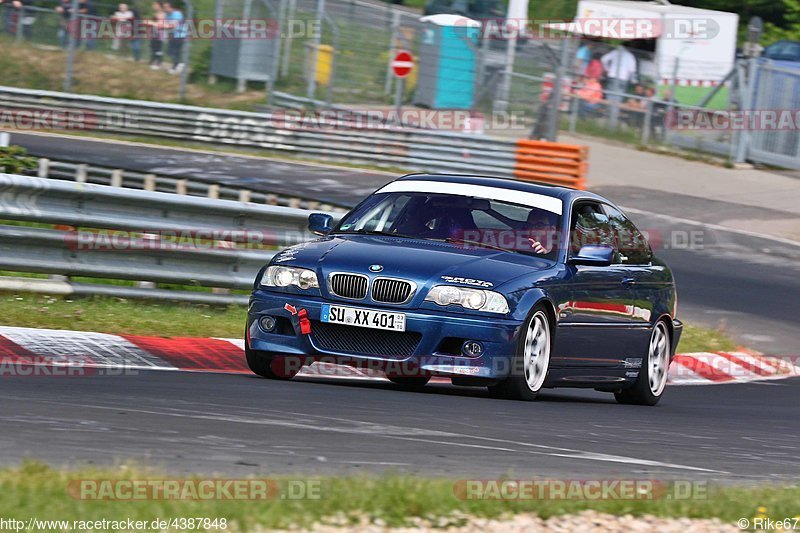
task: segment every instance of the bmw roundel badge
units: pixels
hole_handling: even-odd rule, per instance
[[[382,265],[376,264],[374,264],[369,266],[369,270],[376,273],[382,271],[384,267]]]

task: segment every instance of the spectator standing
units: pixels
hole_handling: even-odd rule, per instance
[[[619,105],[623,97],[622,93],[626,91],[629,83],[634,80],[637,70],[637,64],[635,56],[623,46],[618,47],[602,56],[601,61],[605,71],[607,82],[606,86],[607,98],[611,103],[609,119],[609,123],[612,128],[617,125],[619,113]]]
[[[89,0],[79,0],[78,7],[78,15],[85,20],[97,19],[97,13],[94,4]],[[87,36],[84,40],[86,50],[94,50],[97,41],[92,37]],[[80,28],[80,22],[78,27]]]
[[[140,28],[139,24],[140,20],[139,11],[133,6],[130,10],[131,14],[132,12],[131,23],[132,32],[130,38],[130,47],[133,57],[136,62],[139,62],[141,58],[141,41]]]
[[[54,9],[60,16],[58,33],[57,34],[59,43],[62,48],[67,48],[69,41],[70,21],[72,8],[72,4],[71,0],[61,0],[61,3]]]
[[[26,37],[30,37],[30,29],[25,24],[25,18],[26,12],[24,0],[0,0],[0,7],[4,7],[4,20],[6,31],[14,35],[18,34],[20,29],[23,31]]]
[[[172,5],[170,2],[164,2],[164,8],[166,15],[166,23],[169,33],[168,53],[172,61],[172,68],[168,71],[172,74],[180,73],[185,67],[181,60],[181,54],[187,34],[185,22],[183,13]]]
[[[592,59],[592,46],[588,41],[584,41],[578,49],[576,53],[574,70],[579,75],[583,73]]]
[[[152,4],[153,14],[153,19],[147,22],[150,32],[150,49],[151,53],[150,68],[157,71],[161,66],[163,59],[163,47],[166,35],[165,22],[165,14],[163,6],[159,1]]]
[[[120,3],[116,12],[113,13],[111,20],[114,26],[114,37],[112,41],[112,50],[119,50],[123,41],[127,41],[132,38],[133,26],[133,21],[134,15],[126,3]]]

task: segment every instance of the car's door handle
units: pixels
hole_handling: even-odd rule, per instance
[[[622,283],[624,286],[629,287],[635,286],[637,282],[635,278],[623,278]]]

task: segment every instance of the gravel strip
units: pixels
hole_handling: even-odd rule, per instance
[[[343,516],[340,520],[334,520],[335,525],[318,525],[308,530],[317,533],[342,533],[356,531],[366,533],[414,533],[422,531],[444,533],[495,533],[540,532],[570,533],[574,532],[589,533],[623,532],[630,533],[658,531],[660,533],[694,533],[741,532],[739,528],[716,519],[664,518],[647,515],[636,517],[630,515],[618,516],[591,511],[584,511],[577,514],[554,516],[545,520],[534,514],[519,514],[503,519],[471,518],[457,515],[433,521],[421,519],[414,519],[415,527],[389,528],[380,522],[370,524],[367,518],[363,518],[359,523],[349,525]]]

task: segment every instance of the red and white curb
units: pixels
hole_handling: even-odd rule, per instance
[[[236,373],[249,373],[243,351],[243,341],[239,339],[142,336],[0,326],[0,377],[14,374],[13,369],[23,366],[39,366],[93,368],[119,368],[127,370],[158,370]],[[671,385],[701,385],[769,380],[800,376],[800,368],[792,358],[782,358],[742,352],[677,354],[668,372]],[[315,363],[301,371],[301,376],[370,380],[385,380],[379,373],[362,371],[350,367],[325,363]]]

